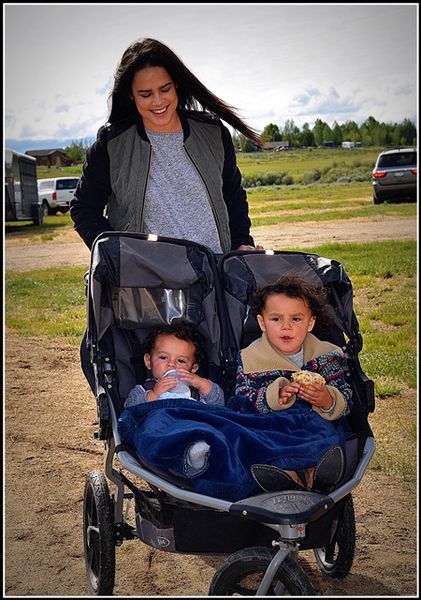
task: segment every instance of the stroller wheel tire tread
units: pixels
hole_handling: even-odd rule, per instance
[[[115,535],[113,502],[110,496],[106,478],[101,472],[93,471],[87,474],[85,485],[83,509],[83,525],[85,562],[89,589],[92,595],[111,595],[114,587],[115,573]]]
[[[355,517],[352,496],[350,495],[346,497],[343,508],[338,521],[337,528],[332,544],[322,548],[315,548],[314,552],[317,563],[322,573],[332,578],[343,578],[349,574],[353,561],[355,549],[355,538],[356,534]]]
[[[266,570],[276,553],[276,550],[266,547],[252,547],[241,550],[230,555],[219,567],[215,573],[209,589],[209,596],[255,595]],[[289,595],[302,595],[309,596],[318,595],[307,575],[297,562],[290,560],[285,560],[280,566],[268,591],[268,595],[281,595],[285,593]]]

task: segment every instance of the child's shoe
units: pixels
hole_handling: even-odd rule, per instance
[[[304,490],[305,488],[299,472],[284,470],[275,466],[264,464],[255,464],[251,466],[251,472],[255,480],[262,489],[266,492],[273,492],[291,490]]]
[[[334,446],[323,456],[315,468],[313,475],[313,480],[311,488],[316,491],[326,493],[332,491],[337,485],[343,476],[345,468],[345,456],[342,446]]]

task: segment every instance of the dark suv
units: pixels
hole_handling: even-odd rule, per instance
[[[379,204],[386,200],[407,201],[416,201],[417,179],[417,154],[416,149],[408,148],[383,151],[378,157],[372,174],[373,194],[373,200],[374,204]]]

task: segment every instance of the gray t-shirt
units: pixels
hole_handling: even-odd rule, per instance
[[[185,151],[183,143],[183,131],[167,133],[158,133],[145,130],[152,145],[152,157],[145,199],[144,224],[144,232],[180,239],[190,240],[204,245],[219,254],[222,250],[209,198],[204,182]]]
[[[304,349],[302,345],[301,348],[297,353],[288,355],[288,358],[294,362],[297,366],[299,369],[303,365],[304,355]]]

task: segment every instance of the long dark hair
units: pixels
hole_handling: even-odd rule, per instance
[[[133,78],[136,72],[146,67],[157,66],[165,68],[170,75],[177,87],[178,107],[182,109],[198,110],[198,105],[216,115],[228,123],[236,130],[260,146],[261,142],[259,134],[243,122],[241,118],[236,114],[237,109],[223,101],[207,89],[183,63],[172,50],[162,43],[154,39],[146,38],[135,41],[127,48],[122,57],[114,76],[114,87],[109,96],[111,107],[108,122],[113,123],[129,116],[138,114],[135,104],[131,98],[131,87]]]

